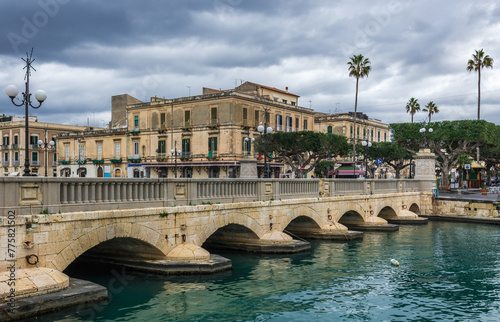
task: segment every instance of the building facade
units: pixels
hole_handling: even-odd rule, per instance
[[[12,176],[23,175],[25,156],[25,142],[29,139],[29,167],[32,175],[46,176],[56,176],[56,170],[58,162],[58,158],[55,146],[48,144],[46,149],[45,143],[52,141],[56,142],[55,138],[57,134],[81,130],[86,127],[40,122],[39,123],[35,116],[29,116],[28,120],[29,130],[29,138],[25,137],[25,117],[4,116],[0,118],[0,136],[2,139],[2,145],[0,146],[3,171],[0,172],[0,176]],[[40,139],[44,144],[40,145],[37,143]]]

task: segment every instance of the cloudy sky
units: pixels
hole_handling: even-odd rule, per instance
[[[42,121],[84,125],[89,120],[92,125],[101,126],[110,121],[110,96],[126,93],[146,102],[152,96],[171,98],[200,94],[203,87],[229,89],[247,80],[291,91],[301,96],[298,104],[323,112],[346,112],[354,110],[355,79],[348,77],[347,62],[351,56],[361,54],[370,59],[372,67],[369,77],[360,81],[358,110],[387,123],[411,121],[404,107],[411,97],[417,98],[422,106],[433,100],[441,111],[432,120],[477,119],[477,73],[467,73],[466,66],[475,49],[482,49],[500,64],[500,8],[496,1],[482,0],[413,1],[251,0],[119,0],[1,0],[0,5],[0,89],[12,83],[23,88],[23,57],[34,47],[35,69],[30,80],[32,92],[43,88],[49,97],[40,110],[30,110]],[[500,97],[500,65],[482,72],[481,118],[500,124],[498,105]],[[23,115],[23,109],[14,106],[3,92],[0,96],[0,113]],[[423,121],[425,113],[417,113],[414,121]]]

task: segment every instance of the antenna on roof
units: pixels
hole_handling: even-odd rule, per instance
[[[313,101],[309,100],[310,108],[312,108],[312,102]]]

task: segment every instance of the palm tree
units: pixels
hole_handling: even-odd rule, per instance
[[[360,54],[358,55],[353,55],[350,60],[347,64],[348,65],[349,77],[356,77],[356,91],[355,98],[354,121],[353,120],[354,125],[353,156],[353,161],[356,162],[356,141],[357,137],[356,124],[357,114],[358,89],[359,79],[361,78],[368,77],[368,75],[371,70],[371,63],[369,59],[364,57]]]
[[[489,55],[485,55],[483,49],[479,50],[475,50],[475,54],[471,55],[474,58],[469,60],[466,68],[468,72],[474,71],[478,71],[478,121],[480,118],[480,89],[481,75],[481,71],[484,67],[488,67],[493,68],[493,59]]]
[[[420,104],[418,103],[418,99],[416,99],[412,97],[409,101],[406,106],[406,111],[411,114],[411,121],[413,124],[413,118],[415,113],[419,111],[420,111]]]
[[[432,102],[434,101],[430,101],[425,107],[423,110],[423,111],[428,113],[429,121],[430,122],[431,122],[431,118],[432,114],[438,113],[439,112],[438,107]]]

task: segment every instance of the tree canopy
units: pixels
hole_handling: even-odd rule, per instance
[[[397,143],[393,142],[381,142],[379,143],[373,143],[372,147],[368,148],[368,157],[372,159],[376,159],[381,158],[383,162],[387,163],[389,165],[394,168],[396,174],[396,178],[400,178],[400,171],[406,167],[410,165],[410,163],[404,161],[410,160],[412,156],[410,152]]]
[[[338,156],[343,156],[348,155],[349,145],[346,137],[328,133],[321,133],[310,131],[301,131],[299,132],[280,132],[268,134],[267,148],[267,152],[272,155],[273,159],[284,162],[288,165],[300,176],[304,173],[308,173],[322,160],[329,158],[335,158]],[[264,136],[259,136],[256,141],[256,150],[262,154],[264,150]]]
[[[460,120],[458,121],[451,121],[433,122],[426,125],[427,130],[423,133],[419,131],[423,124],[419,123],[395,123],[390,125],[393,136],[393,141],[399,144],[404,148],[410,151],[415,152],[427,143],[427,147],[438,156],[438,164],[444,173],[448,173],[450,169],[456,166],[459,156],[464,153],[469,153],[479,146],[495,142],[497,130],[497,125],[481,120]],[[448,175],[443,176],[443,184],[448,184]],[[433,128],[433,132],[429,133],[429,128]]]

